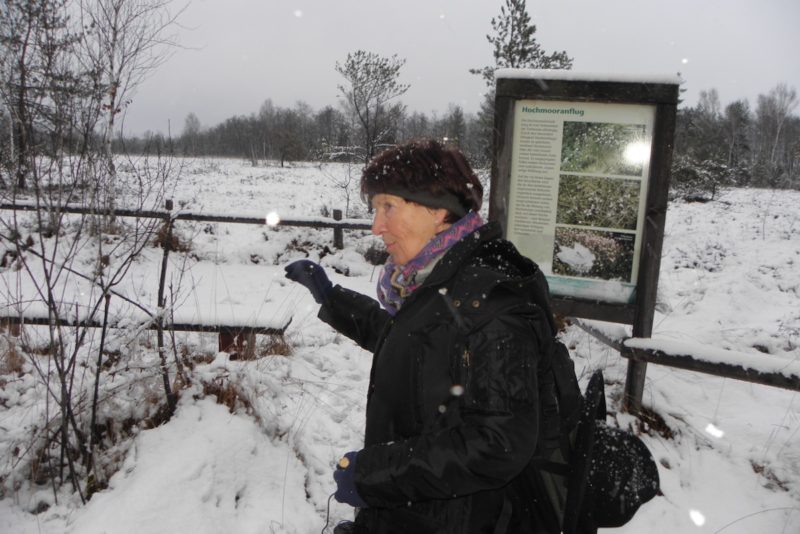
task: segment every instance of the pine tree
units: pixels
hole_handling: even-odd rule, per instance
[[[672,167],[673,190],[685,198],[696,199],[714,199],[719,188],[730,183],[732,174],[728,166],[728,152],[724,120],[718,94],[715,88],[708,91],[701,91],[697,107],[680,110],[675,135],[675,154]]]
[[[471,74],[482,75],[490,91],[494,85],[494,70],[500,68],[561,69],[571,69],[573,60],[564,50],[547,54],[535,39],[536,26],[532,24],[526,9],[526,0],[506,0],[505,6],[501,6],[501,13],[499,17],[491,19],[493,34],[486,36],[487,41],[493,46],[494,66],[487,66],[480,69],[470,69]]]
[[[557,69],[571,69],[573,60],[563,51],[549,53],[545,52],[535,38],[536,26],[532,24],[526,8],[526,0],[506,0],[499,17],[491,19],[493,33],[486,36],[487,41],[492,45],[495,65],[476,69],[470,69],[470,73],[482,76],[487,85],[487,91],[478,116],[484,140],[483,154],[491,161],[494,118],[494,70],[501,68]]]

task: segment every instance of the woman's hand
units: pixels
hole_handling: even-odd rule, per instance
[[[320,265],[309,260],[304,259],[293,262],[285,267],[286,278],[301,284],[309,290],[317,303],[322,304],[326,299],[328,293],[333,287],[324,270]]]
[[[356,450],[347,453],[339,461],[336,469],[333,474],[334,479],[337,485],[337,489],[334,496],[338,502],[346,504],[359,508],[367,508],[368,506],[363,500],[358,493],[355,484],[355,473],[357,454]]]

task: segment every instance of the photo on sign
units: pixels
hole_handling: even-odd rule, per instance
[[[556,227],[553,251],[552,273],[557,275],[627,282],[631,281],[634,257],[635,234],[630,233],[590,230],[578,228]]]
[[[563,126],[563,135],[561,157],[561,171],[608,175],[642,176],[644,165],[649,156],[649,145],[645,140],[645,124],[625,124],[564,121]]]
[[[632,230],[636,230],[640,199],[641,181],[635,180],[569,175],[562,175],[559,182],[556,223],[561,224]]]

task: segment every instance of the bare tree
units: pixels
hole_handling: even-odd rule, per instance
[[[185,6],[172,12],[173,0],[80,0],[81,25],[84,29],[83,40],[83,60],[87,69],[98,72],[102,95],[103,127],[101,131],[103,149],[113,187],[113,177],[115,170],[112,152],[112,141],[117,125],[117,118],[129,103],[132,93],[152,72],[166,61],[177,44],[175,35],[170,33],[176,26],[178,16],[185,10]]]
[[[302,122],[302,118],[297,111],[290,109],[278,109],[274,117],[273,132],[273,147],[277,152],[281,167],[284,167],[286,161],[294,161],[302,159],[305,155],[305,151],[303,141]]]
[[[793,182],[791,171],[793,167],[793,150],[791,146],[797,140],[787,139],[786,125],[791,123],[792,113],[798,104],[796,90],[782,83],[773,88],[767,95],[759,95],[755,112],[755,119],[753,137],[753,141],[755,152],[755,172],[766,175],[769,186],[787,185]]]
[[[771,90],[767,97],[759,94],[759,108],[774,121],[774,135],[772,139],[769,162],[775,164],[777,150],[784,125],[798,104],[796,90],[787,86],[785,83],[781,83]]]
[[[318,163],[318,168],[323,174],[336,188],[340,190],[345,202],[345,206],[344,217],[351,217],[350,208],[351,201],[354,191],[354,186],[358,186],[358,181],[360,174],[359,170],[354,169],[353,163],[349,161],[332,166],[326,161]]]
[[[200,120],[195,113],[191,112],[185,118],[184,128],[181,137],[184,147],[184,155],[196,155],[198,151],[198,139],[202,128]]]
[[[726,105],[722,121],[722,126],[724,141],[727,151],[726,166],[736,174],[736,183],[743,186],[749,181],[748,174],[744,169],[749,153],[749,147],[746,134],[751,122],[751,115],[749,105],[746,100],[738,100]]]
[[[10,150],[14,155],[12,165],[17,189],[25,190],[37,154],[44,150],[43,135],[71,126],[60,119],[65,106],[72,105],[76,96],[83,97],[91,83],[84,74],[78,71],[72,60],[77,34],[70,26],[67,14],[67,0],[44,0],[37,2],[26,0],[8,0],[0,11],[0,71],[4,82],[0,87],[0,97],[10,116]]]
[[[362,129],[364,146],[366,150],[366,159],[369,160],[375,153],[377,145],[384,141],[385,135],[397,125],[383,119],[391,115],[387,105],[391,100],[404,94],[410,86],[399,82],[400,70],[405,63],[405,59],[400,59],[395,55],[389,58],[381,56],[375,53],[359,50],[348,54],[343,64],[336,63],[336,69],[347,81],[347,85],[338,85],[339,90],[345,101],[345,107],[356,118]]]

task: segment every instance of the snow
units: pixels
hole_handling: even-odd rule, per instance
[[[102,532],[111,529],[117,533],[168,532],[216,533],[223,532],[251,533],[264,532],[266,526],[273,532],[285,532],[279,525],[285,524],[288,517],[299,531],[313,530],[316,525],[316,511],[307,501],[284,497],[304,493],[303,467],[294,453],[285,443],[264,439],[263,430],[250,418],[234,416],[224,407],[207,398],[181,406],[177,416],[168,424],[143,433],[137,440],[120,471],[110,481],[109,490],[96,495],[70,526],[73,532]],[[205,511],[197,515],[198,506]]]
[[[234,360],[216,350],[216,336],[182,332],[177,341],[206,358],[195,361],[191,385],[182,391],[177,412],[169,423],[152,429],[138,429],[111,448],[120,468],[84,507],[75,495],[61,490],[56,504],[51,486],[31,483],[19,460],[32,430],[45,418],[44,391],[32,369],[5,378],[0,393],[0,532],[27,534],[223,532],[318,533],[325,526],[334,464],[345,452],[361,447],[370,355],[316,319],[318,307],[305,289],[284,279],[282,266],[304,256],[322,263],[333,282],[372,296],[379,269],[365,261],[362,254],[378,241],[366,230],[345,231],[345,250],[333,250],[332,230],[176,221],[176,233],[192,245],[190,255],[172,254],[170,276],[176,291],[174,313],[196,318],[281,324],[290,317],[287,338],[292,354],[264,355],[253,361]],[[618,533],[800,533],[800,401],[796,392],[649,364],[643,404],[664,420],[640,422],[618,409],[628,361],[574,325],[565,334],[583,387],[594,369],[604,369],[610,424],[649,430],[641,435],[658,462],[663,494],[644,506]],[[800,191],[724,190],[719,200],[707,204],[669,203],[653,339],[632,341],[671,351],[693,351],[707,358],[735,356],[748,365],[796,372],[800,353]],[[333,208],[343,209],[348,195],[314,165],[252,167],[238,160],[186,160],[174,197],[180,209],[218,213],[278,213],[285,219],[326,217]],[[136,374],[158,366],[154,347],[146,341],[122,347],[132,369],[118,368],[112,384],[105,385],[109,409],[137,415],[164,394]],[[130,280],[121,288],[153,307],[161,250],[150,248],[131,269]],[[14,288],[29,289],[19,271],[0,271],[4,296]],[[217,404],[208,384],[237,391],[234,406]],[[593,321],[587,323],[615,339],[627,336],[625,327]],[[331,501],[329,524],[353,517],[351,508]],[[368,218],[364,205],[351,205],[347,218]],[[325,172],[346,174],[345,165],[330,164]],[[65,297],[79,301],[79,283],[72,293],[65,287]],[[15,339],[3,333],[0,346],[8,348]],[[121,344],[125,330],[108,342]],[[42,502],[49,507],[31,514]]]
[[[495,78],[559,80],[569,81],[610,82],[637,83],[670,84],[679,85],[682,81],[679,75],[653,73],[629,74],[617,72],[596,72],[554,69],[527,69],[504,68],[495,70]]]
[[[175,295],[176,305],[170,310],[168,323],[183,324],[200,324],[283,329],[291,319],[290,308],[278,305],[286,296],[286,281],[275,277],[279,272],[265,278],[262,266],[237,264],[228,266],[223,273],[215,263],[201,262],[191,266],[186,275],[187,287]],[[156,309],[149,313],[133,305],[130,301],[112,297],[110,309],[110,325],[125,326],[148,323]],[[26,317],[47,318],[47,305],[36,298],[32,286],[27,286],[30,291],[24,292],[20,297],[0,306],[0,316],[22,314]],[[151,303],[157,301],[157,285],[147,283],[148,278],[152,277],[152,272],[138,272],[131,277],[131,282],[118,288],[114,293],[129,299],[138,299]],[[72,300],[65,298],[63,302],[72,302],[67,318],[75,322],[87,319],[89,310],[81,303],[81,296],[92,292],[91,285],[88,281],[65,280],[65,285],[76,284],[78,293]],[[28,275],[23,271],[6,274],[5,279],[7,283],[25,287],[24,280]],[[243,290],[236,285],[232,286],[232,280],[249,280],[249,290]],[[43,276],[40,271],[34,270],[35,276]],[[61,291],[67,291],[67,287],[61,286]]]
[[[579,273],[585,273],[591,270],[595,260],[595,255],[584,245],[576,242],[574,247],[561,246],[559,251],[556,255],[558,259],[565,263]]]

